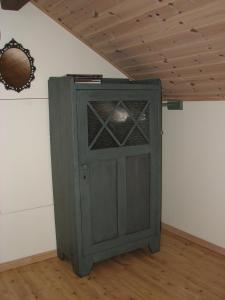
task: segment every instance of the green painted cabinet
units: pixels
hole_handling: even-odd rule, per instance
[[[49,78],[49,105],[51,149],[54,202],[58,257],[62,259],[66,257],[71,260],[76,274],[83,276],[89,273],[93,263],[124,252],[147,246],[154,252],[158,251],[160,247],[161,186],[161,85],[159,80],[131,81],[124,79],[103,79],[101,84],[75,83],[72,77]]]

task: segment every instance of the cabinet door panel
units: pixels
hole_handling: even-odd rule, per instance
[[[90,194],[91,195],[90,204],[91,224],[93,244],[108,240],[116,237],[118,233],[117,193],[117,162],[114,160],[110,160],[106,161],[98,161],[94,163],[90,164],[89,182]]]
[[[155,203],[158,198],[156,194],[158,186],[154,189],[153,170],[157,168],[155,146],[160,130],[159,122],[156,118],[160,108],[158,91],[141,90],[97,90],[79,90],[77,96],[78,101],[76,106],[78,119],[79,163],[81,170],[81,198],[82,220],[83,251],[85,255],[102,251],[134,242],[140,239],[145,239],[155,231],[154,215],[157,207]],[[82,166],[86,166],[88,171],[85,179],[84,172]]]
[[[147,229],[150,225],[150,159],[148,154],[144,155],[132,156],[126,158],[126,191],[127,219],[127,233],[133,233],[142,230]]]

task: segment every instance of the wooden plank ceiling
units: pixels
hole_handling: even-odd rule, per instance
[[[39,8],[110,62],[130,78],[136,79],[153,78],[158,78],[162,80],[164,98],[169,99],[192,100],[225,100],[225,0],[33,0],[32,2]]]

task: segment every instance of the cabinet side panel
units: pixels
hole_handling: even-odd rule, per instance
[[[52,172],[54,203],[55,219],[57,244],[58,256],[65,255],[70,257],[72,252],[72,241],[71,236],[72,224],[71,205],[74,200],[74,171],[73,167],[74,165],[73,142],[73,122],[72,109],[71,105],[73,96],[73,84],[69,78],[49,78],[49,108],[50,130],[51,152]]]

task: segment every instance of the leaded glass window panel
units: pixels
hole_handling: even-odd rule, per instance
[[[88,104],[88,145],[90,149],[100,149],[118,147],[142,145],[150,143],[150,136],[149,132],[150,128],[150,122],[149,118],[150,114],[150,105],[148,101],[90,101]]]

